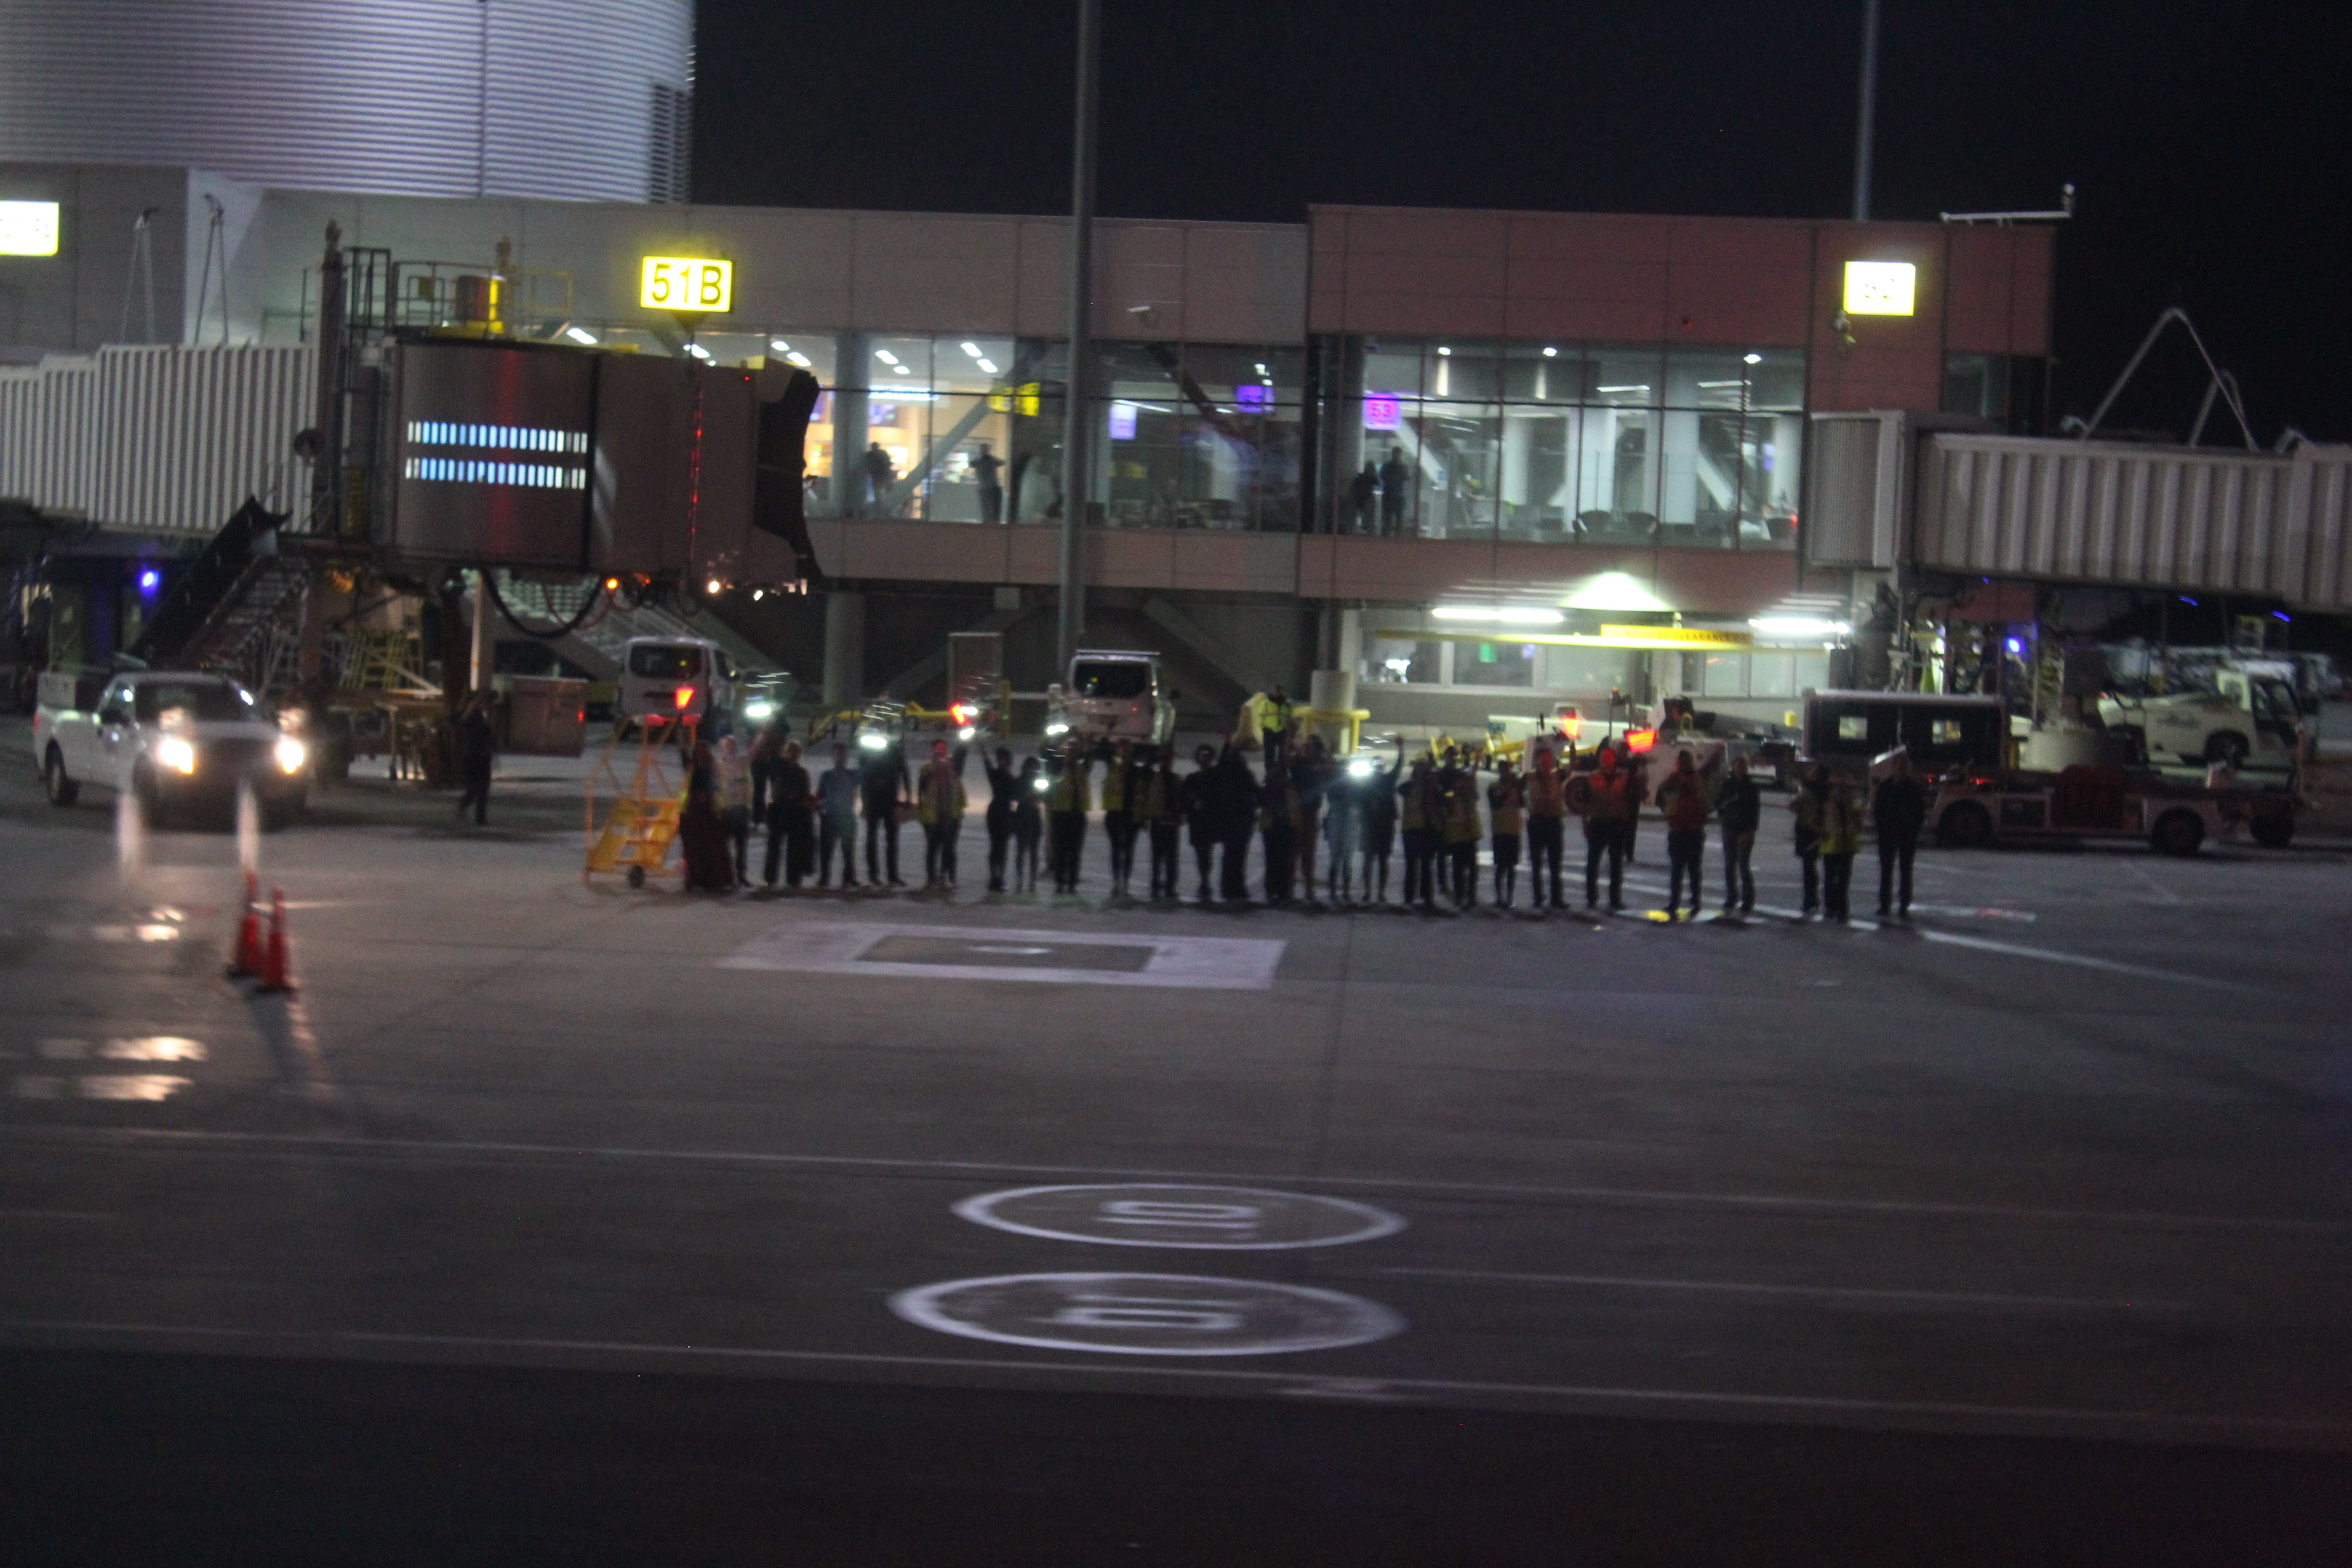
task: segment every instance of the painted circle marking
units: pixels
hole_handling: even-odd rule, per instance
[[[1387,1307],[1339,1292],[1280,1283],[1180,1275],[1120,1273],[1047,1273],[952,1280],[905,1290],[890,1298],[889,1306],[898,1317],[935,1331],[999,1343],[1100,1353],[1189,1357],[1271,1354],[1343,1347],[1387,1338],[1406,1327],[1405,1319]]]
[[[1103,1245],[1214,1250],[1270,1250],[1333,1246],[1373,1239],[1402,1229],[1407,1222],[1387,1211],[1345,1199],[1254,1189],[1153,1184],[1041,1185],[987,1194],[957,1203],[953,1212],[978,1224],[1033,1237]]]

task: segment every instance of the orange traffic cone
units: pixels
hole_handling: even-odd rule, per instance
[[[230,978],[252,976],[260,973],[265,959],[259,930],[257,907],[258,896],[257,877],[248,871],[246,875],[242,914],[231,962],[226,972]]]
[[[258,989],[264,993],[286,993],[293,990],[289,971],[289,956],[282,890],[273,889],[271,924]]]

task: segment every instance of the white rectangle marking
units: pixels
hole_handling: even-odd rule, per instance
[[[718,967],[875,976],[1113,985],[1270,990],[1286,942],[1277,940],[1160,936],[1138,933],[1094,932],[796,920],[781,924],[719,962]],[[880,962],[863,961],[862,954],[891,937],[914,937],[968,944],[978,954],[1013,943],[1045,944],[1057,947],[1106,946],[1148,949],[1150,955],[1140,969],[1130,971],[1013,965]]]

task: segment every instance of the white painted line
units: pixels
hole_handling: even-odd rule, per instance
[[[2183,905],[2187,900],[2159,881],[2135,858],[2124,862],[2138,879],[2158,895],[2163,902],[2173,905]]]
[[[1895,925],[1894,929],[1904,931],[1931,943],[1960,947],[2005,955],[2210,989],[2233,992],[2252,989],[2236,983],[2189,973],[2014,943],[1925,927]],[[1758,912],[1798,922],[1804,920],[1801,910],[1758,905]],[[1886,928],[1877,920],[1855,917],[1845,922],[1852,930],[1874,932]],[[1840,922],[1818,921],[1813,922],[1835,927]]]
[[[1344,1392],[1331,1377],[1238,1368],[925,1355],[605,1341],[420,1334],[363,1331],[290,1331],[45,1320],[0,1320],[0,1342],[47,1349],[61,1343],[138,1343],[241,1354],[511,1364],[520,1358],[628,1366],[652,1362],[769,1372],[793,1367],[1003,1374],[1024,1387],[1042,1373],[1191,1384],[1194,1386],[1329,1396]],[[2306,1449],[2352,1449],[2352,1421],[2327,1418],[2028,1405],[1437,1378],[1364,1379],[1382,1392],[1439,1401],[1473,1397],[1537,1403],[1592,1412],[1706,1418],[1776,1417],[1792,1422],[2091,1436],[2115,1434],[2176,1442],[2203,1440]]]
[[[1163,936],[1141,933],[1027,930],[794,919],[767,931],[716,964],[724,968],[892,977],[1131,986],[1270,990],[1286,942],[1277,940]],[[870,960],[865,955],[891,939],[916,939],[994,956],[1035,956],[1038,950],[1098,948],[1137,950],[1145,955],[1139,968],[1118,969]]]
[[[2016,1309],[2126,1311],[2188,1311],[2190,1303],[2167,1300],[2136,1300],[2028,1296],[1994,1293],[1795,1285],[1749,1282],[1570,1275],[1392,1266],[1376,1270],[1381,1274],[1423,1278],[1553,1285],[1583,1288],[1641,1289],[1838,1299]]]
[[[518,1142],[332,1137],[296,1133],[230,1132],[180,1129],[68,1127],[0,1124],[0,1144],[120,1147],[150,1144],[208,1147],[226,1152],[332,1152],[355,1158],[381,1153],[455,1155],[458,1157],[738,1164],[752,1168],[828,1170],[929,1179],[937,1176],[1092,1177],[1129,1181],[1259,1185],[1309,1180],[1315,1184],[1463,1201],[1505,1199],[1859,1215],[1930,1215],[2041,1223],[2332,1235],[2352,1233],[2352,1221],[2128,1210],[2107,1211],[1909,1200],[1839,1198],[1790,1194],[1463,1182],[1411,1177],[1218,1172],[710,1150],[541,1144]]]

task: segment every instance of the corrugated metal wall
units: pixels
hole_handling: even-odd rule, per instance
[[[0,370],[0,495],[117,527],[211,533],[252,493],[280,510],[300,497],[309,469],[291,456],[292,438],[314,417],[315,351],[309,346],[113,347],[88,359],[53,359],[31,368]]]
[[[192,164],[255,184],[354,192],[446,195],[506,195],[643,202],[648,195],[656,84],[690,89],[693,0],[0,0],[0,159],[65,163]]]
[[[2352,609],[2352,565],[2346,562],[2348,470],[2352,470],[2352,448],[2306,447],[2291,457],[2061,440],[1932,433],[1921,438],[1911,553],[1920,566],[1976,574],[2263,594],[2312,609]]]

